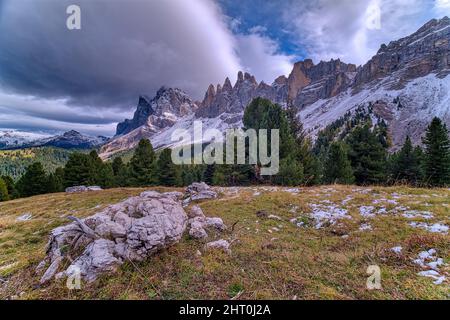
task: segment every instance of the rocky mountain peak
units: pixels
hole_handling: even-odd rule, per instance
[[[136,111],[132,119],[128,119],[118,124],[117,128],[116,135],[121,135],[126,134],[145,124],[152,122],[153,124],[158,123],[158,127],[168,125],[173,122],[176,118],[191,114],[198,108],[197,104],[183,91],[177,88],[170,88],[162,86],[157,92],[155,97],[151,100],[144,96],[140,97]],[[215,91],[213,86],[210,95],[215,96]]]
[[[71,130],[66,132],[61,136],[66,137],[77,137],[82,136],[80,132],[73,130]]]
[[[372,103],[375,114],[389,123],[395,145],[402,143],[406,134],[410,135],[416,143],[421,141],[418,133],[422,132],[428,121],[428,116],[440,116],[449,124],[448,109],[448,95],[450,67],[450,19],[446,17],[439,20],[435,19],[428,22],[416,32],[408,36],[381,46],[377,54],[363,66],[345,63],[338,59],[316,63],[309,59],[295,63],[289,76],[278,76],[271,85],[262,82],[258,83],[254,76],[246,72],[239,71],[234,87],[228,77],[222,85],[209,86],[201,103],[196,104],[179,89],[161,88],[153,100],[141,97],[134,118],[118,125],[118,134],[140,128],[123,137],[118,137],[108,144],[108,154],[132,145],[142,137],[154,137],[155,145],[163,146],[168,132],[161,129],[173,125],[177,121],[185,121],[183,126],[189,126],[189,120],[201,118],[216,118],[210,123],[221,128],[240,126],[243,112],[248,104],[256,97],[266,98],[275,103],[285,106],[290,104],[297,108],[304,124],[311,134],[342,116],[347,112],[361,105]],[[194,113],[193,117],[182,117]]]
[[[396,73],[398,80],[392,84],[392,88],[402,88],[410,80],[425,76],[433,72],[442,78],[446,76],[450,73],[450,20],[447,16],[440,20],[434,19],[428,22],[417,31],[411,35],[389,43],[388,45],[383,44],[375,56],[359,70],[355,80],[355,85],[360,86]]]
[[[230,92],[233,88],[233,87],[229,78],[227,77],[225,80],[222,90],[228,92]]]

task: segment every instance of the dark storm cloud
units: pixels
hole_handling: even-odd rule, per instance
[[[234,78],[239,70],[252,72],[260,80],[270,82],[278,76],[290,72],[292,57],[278,53],[278,44],[260,32],[232,33],[229,18],[224,16],[215,0],[0,0],[0,128],[7,127],[66,130],[74,128],[86,132],[113,134],[116,123],[131,115],[140,94],[152,95],[163,85],[181,88],[197,99],[201,99],[208,84],[221,82],[227,77]],[[81,7],[81,30],[70,31],[66,27],[67,7],[75,3]]]
[[[162,85],[179,86],[199,98],[211,79],[220,79],[236,72],[240,66],[233,49],[233,39],[222,22],[217,7],[210,1],[199,0],[195,1],[95,0],[38,0],[3,0],[1,4],[0,29],[0,85],[16,93],[38,96],[46,99],[67,98],[69,102],[77,105],[103,107],[120,106],[128,109],[140,93],[152,94]],[[66,6],[77,3],[82,9],[82,30],[70,31],[66,28]]]

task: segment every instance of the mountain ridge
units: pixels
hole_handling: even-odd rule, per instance
[[[3,131],[0,131],[0,150],[9,150],[39,147],[54,147],[64,149],[89,149],[99,147],[108,141],[109,141],[109,138],[102,136],[95,137],[84,135],[77,131],[71,130],[59,135],[39,134],[28,133],[24,131],[10,130]]]
[[[203,101],[197,103],[181,90],[162,87],[151,101],[152,113],[145,120],[146,112],[136,110],[135,117],[118,125],[117,135],[102,147],[101,154],[105,159],[116,152],[132,148],[137,144],[136,139],[149,138],[156,147],[173,146],[169,136],[176,128],[189,130],[194,120],[202,120],[206,128],[211,127],[221,130],[240,126],[244,109],[253,98],[260,97],[266,98],[285,107],[290,105],[295,107],[309,134],[314,137],[320,129],[349,111],[355,110],[358,106],[370,103],[376,105],[375,113],[389,123],[395,148],[402,143],[406,135],[410,135],[416,144],[420,143],[420,135],[433,116],[440,116],[450,126],[450,100],[448,92],[450,87],[450,39],[450,19],[446,17],[439,20],[433,19],[409,36],[381,45],[377,53],[365,64],[360,66],[344,63],[339,59],[315,63],[310,58],[295,63],[292,71],[288,77],[280,76],[270,85],[256,80],[254,76],[246,72],[239,72],[234,86],[227,77],[222,85],[210,85],[206,91]],[[172,117],[169,122],[163,110],[179,110],[181,100],[189,106],[184,113],[171,112]],[[126,131],[120,130],[125,124],[133,123],[142,124],[136,127],[128,127]],[[171,96],[171,98],[160,102],[160,96]],[[393,101],[401,101],[402,109],[397,108],[399,103]],[[167,101],[176,101],[168,106]]]

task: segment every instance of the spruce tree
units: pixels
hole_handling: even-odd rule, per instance
[[[6,201],[10,200],[9,193],[8,195],[8,190],[6,182],[1,178],[0,179],[0,202]]]
[[[280,166],[279,173],[274,177],[273,182],[280,185],[287,186],[300,186],[303,182],[304,176],[303,167],[301,163],[295,159],[288,157],[280,161]]]
[[[423,143],[425,147],[425,179],[427,183],[433,186],[444,186],[450,184],[450,147],[449,134],[445,124],[444,125],[439,118],[435,117],[430,124],[426,131],[425,137],[423,139]]]
[[[47,184],[47,188],[46,193],[55,193],[64,191],[63,178],[63,173],[58,173],[57,171],[48,175]],[[60,167],[56,170],[61,169]]]
[[[397,153],[393,155],[392,164],[392,179],[396,182],[406,183],[416,185],[420,182],[422,176],[421,161],[421,151],[420,147],[414,148],[412,144],[411,140],[408,135],[401,150]]]
[[[10,200],[15,199],[19,197],[18,191],[17,190],[13,179],[9,176],[3,176],[1,177],[5,183],[7,187],[8,193]]]
[[[203,177],[204,182],[208,184],[208,185],[212,185],[213,183],[214,171],[215,173],[216,168],[216,164],[210,164],[212,165],[207,165],[205,170],[204,173],[204,179]]]
[[[165,186],[177,186],[181,184],[180,172],[178,166],[173,163],[171,153],[172,155],[171,149],[164,149],[161,153],[157,161],[157,165],[158,179],[159,184]]]
[[[90,174],[89,181],[88,185],[97,185],[102,186],[102,182],[105,180],[103,168],[103,162],[99,156],[96,150],[92,150],[89,154],[90,161],[89,162]]]
[[[150,141],[146,139],[142,139],[139,143],[130,162],[130,176],[129,181],[130,185],[135,186],[143,186],[152,185],[156,184],[158,178],[157,176],[155,160],[156,156]]]
[[[369,123],[361,127],[356,127],[347,138],[347,143],[350,147],[349,152],[349,158],[351,162],[354,173],[356,183],[361,184],[377,184],[384,183],[386,177],[387,151],[380,141],[376,133],[372,132]]]
[[[113,170],[112,165],[111,163],[102,163],[100,167],[99,168],[99,172],[96,179],[95,184],[100,186],[103,188],[110,188],[114,187],[115,183],[115,179]]]
[[[90,185],[92,181],[93,177],[92,176],[93,172],[92,165],[92,158],[88,155],[77,152],[71,154],[67,163],[64,169],[64,187],[70,187],[84,185]]]
[[[28,167],[24,175],[19,179],[18,184],[18,188],[19,192],[22,197],[27,197],[47,193],[47,184],[48,180],[45,172],[41,163],[40,162],[36,162]]]
[[[114,178],[114,185],[118,187],[122,187],[127,186],[127,180],[128,176],[127,167],[124,163],[121,157],[117,157],[113,160],[112,165],[113,172]]]
[[[324,173],[324,179],[326,183],[351,184],[355,181],[350,161],[348,158],[346,147],[342,142],[334,142],[330,145],[330,149],[328,153],[328,156],[325,162]]]

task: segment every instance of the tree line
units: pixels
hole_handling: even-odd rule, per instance
[[[120,156],[104,163],[95,150],[87,154],[74,152],[64,166],[47,175],[40,161],[29,166],[24,174],[15,184],[11,177],[6,176],[0,177],[0,201],[48,193],[61,192],[68,187],[82,185],[97,185],[103,188],[159,186],[185,186],[197,181],[204,181],[210,185],[231,186],[262,184],[272,184],[290,186],[328,184],[386,185],[397,184],[430,187],[442,187],[450,185],[450,148],[449,133],[444,123],[438,118],[434,118],[424,133],[423,148],[413,145],[410,138],[406,137],[404,144],[398,152],[389,155],[388,150],[391,144],[386,123],[381,120],[374,124],[371,116],[357,109],[353,118],[349,113],[318,133],[315,143],[307,136],[302,124],[297,118],[295,109],[291,107],[284,109],[266,99],[256,97],[246,109],[243,118],[244,128],[263,129],[280,129],[280,170],[276,176],[260,176],[261,165],[240,165],[217,164],[207,165],[176,165],[172,163],[170,148],[157,153],[148,139],[144,139],[140,141],[130,161],[126,164]]]

